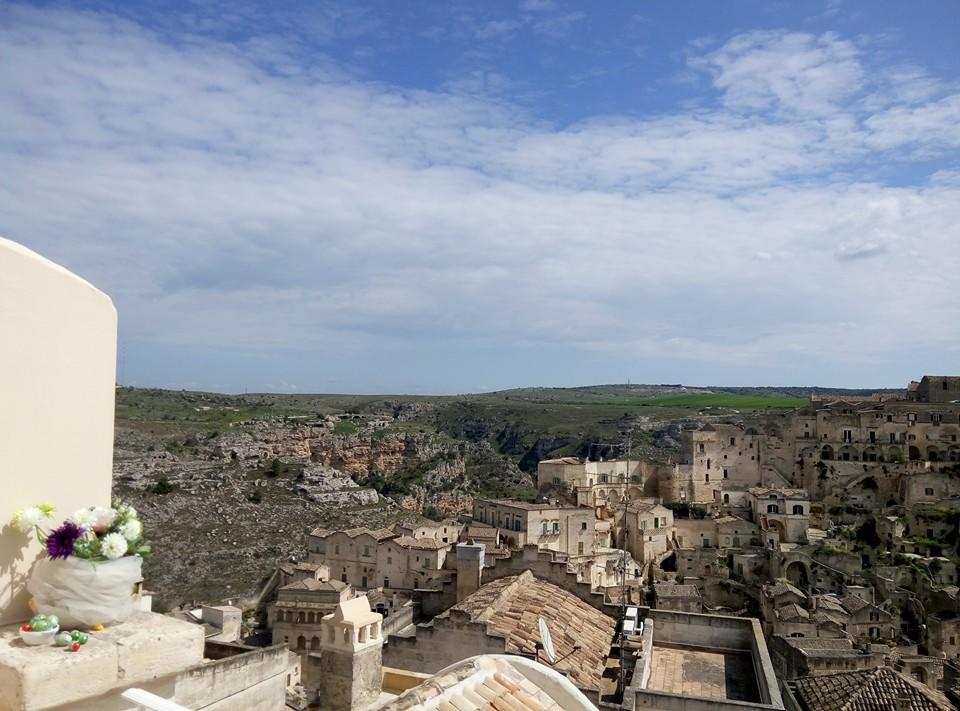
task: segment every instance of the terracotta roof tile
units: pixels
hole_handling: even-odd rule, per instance
[[[534,577],[529,570],[519,575],[497,580],[483,586],[451,609],[465,613],[474,621],[486,622],[488,633],[502,635],[507,639],[506,648],[507,653],[535,654],[539,639],[538,618],[543,617],[549,627],[558,658],[570,655],[557,665],[558,669],[567,672],[574,683],[580,688],[598,688],[616,625],[614,620],[570,593],[552,584]],[[574,645],[581,645],[580,651],[573,652]]]
[[[896,708],[898,700],[909,702],[908,711],[949,711],[953,707],[943,695],[887,667],[881,667],[873,670],[822,675],[798,679],[795,683],[796,691],[802,702],[809,711],[890,711]]]

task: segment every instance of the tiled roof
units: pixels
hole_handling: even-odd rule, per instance
[[[393,542],[402,547],[423,550],[438,550],[444,548],[449,548],[452,544],[443,542],[432,538],[419,538],[408,536],[399,536]]]
[[[500,579],[485,585],[450,609],[468,614],[472,621],[487,622],[487,632],[507,637],[506,649],[508,653],[536,654],[536,644],[540,639],[538,620],[542,616],[549,628],[558,659],[570,655],[556,666],[558,670],[568,673],[575,685],[582,688],[598,688],[615,628],[615,621],[572,594],[552,584],[534,577],[529,570],[520,575]],[[580,651],[573,652],[574,645],[581,645]]]
[[[482,504],[505,506],[525,510],[560,510],[577,509],[578,507],[565,506],[559,503],[555,504],[547,503],[534,503],[516,500],[506,499],[477,499],[476,501]]]
[[[782,621],[786,622],[807,621],[810,617],[809,613],[803,608],[796,604],[792,603],[776,609],[776,616]]]
[[[809,493],[804,489],[777,488],[759,487],[748,488],[749,493],[755,496],[765,496],[772,493],[786,498],[809,499]]]
[[[870,603],[855,595],[848,595],[840,601],[841,606],[849,613],[854,614],[866,607],[870,606]]]
[[[897,701],[907,701],[909,711],[950,711],[953,707],[943,695],[887,667],[880,667],[874,670],[829,674],[798,679],[795,683],[797,695],[809,711],[891,711],[899,707]]]
[[[773,586],[764,588],[764,590],[768,596],[775,598],[787,593],[792,593],[805,600],[806,595],[800,590],[788,582],[780,582]]]
[[[284,590],[297,590],[320,591],[332,591],[339,592],[346,588],[347,584],[337,580],[320,581],[307,578],[290,583],[279,589]]]
[[[486,656],[465,661],[434,676],[422,684],[408,690],[378,711],[412,711],[416,709],[447,711],[486,711],[493,709],[500,711],[581,711],[596,708],[584,700],[577,705],[573,688],[562,688],[570,683],[561,679],[554,682],[548,691],[517,670],[511,662],[503,658]]]
[[[375,540],[380,541],[397,537],[398,534],[391,528],[371,529],[364,527],[356,527],[356,528],[341,530],[333,530],[321,528],[314,529],[310,534],[317,537],[325,538],[333,534],[341,533],[351,538],[355,538],[362,535],[371,535]]]

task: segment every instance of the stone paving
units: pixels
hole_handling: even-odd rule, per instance
[[[651,675],[648,688],[669,693],[704,698],[754,701],[758,700],[757,686],[749,655],[699,649],[654,645]]]

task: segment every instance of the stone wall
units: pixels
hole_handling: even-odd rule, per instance
[[[0,348],[0,392],[4,401],[0,413],[0,448],[2,452],[0,521],[6,524],[16,510],[48,501],[57,508],[54,526],[80,507],[111,504],[117,315],[109,297],[72,273],[17,244],[0,238],[0,334],[5,346]],[[36,538],[4,525],[0,533],[0,625],[29,617],[26,586],[28,571],[42,549]]]
[[[505,654],[506,640],[503,636],[487,633],[486,622],[474,623],[459,619],[453,612],[450,618],[436,617],[431,624],[418,626],[415,636],[390,636],[383,650],[383,662],[387,666],[413,670],[428,673],[435,673],[452,664],[471,656],[482,654]]]

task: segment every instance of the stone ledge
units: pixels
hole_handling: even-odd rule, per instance
[[[75,653],[54,646],[28,647],[19,638],[17,625],[0,627],[0,711],[38,711],[85,700],[173,675],[203,661],[204,645],[203,628],[171,617],[147,612],[135,612],[127,622],[90,634],[90,642]]]

